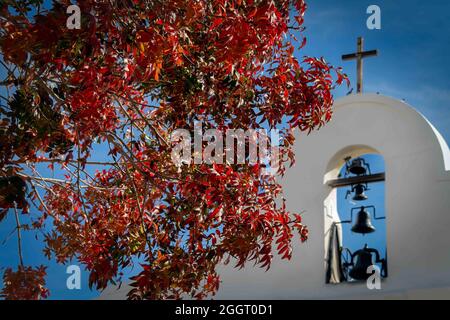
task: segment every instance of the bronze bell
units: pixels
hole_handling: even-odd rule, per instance
[[[367,280],[372,274],[368,273],[368,268],[373,265],[380,263],[381,264],[380,275],[381,277],[386,278],[388,275],[387,258],[381,259],[378,250],[372,248],[368,248],[367,244],[365,244],[364,248],[352,253],[347,249],[343,249],[350,254],[351,260],[342,264],[347,273],[350,267],[350,271],[346,274],[355,280]]]
[[[367,269],[372,265],[373,265],[372,254],[373,249],[369,249],[367,245],[368,244],[366,244],[363,249],[357,251],[356,253],[352,256],[356,258],[356,262],[353,268],[350,270],[349,275],[352,279],[357,280],[367,280],[370,276],[371,275],[367,273]]]
[[[368,190],[367,186],[366,186],[362,184],[358,184],[351,190],[355,192],[355,197],[354,195],[353,200],[358,201],[363,201],[368,199],[364,192]]]
[[[347,164],[347,173],[350,173],[358,176],[365,175],[366,175],[368,171],[370,175],[370,167],[363,158],[358,158],[354,159],[350,162],[351,157],[349,157],[345,159]]]
[[[366,210],[365,206],[360,208],[356,208],[352,209],[352,214],[355,209],[360,209],[360,210],[357,215],[356,221],[352,228],[351,227],[351,231],[357,233],[366,234],[374,232],[377,229],[372,225],[370,215]]]
[[[368,199],[368,197],[364,192],[368,190],[367,184],[358,184],[354,186],[352,186],[351,192],[350,189],[347,193],[346,198],[347,199],[349,195],[353,192],[355,192],[355,194],[352,200],[357,201],[363,201]]]

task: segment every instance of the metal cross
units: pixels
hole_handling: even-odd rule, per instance
[[[358,38],[357,47],[357,53],[343,55],[342,58],[344,61],[351,60],[357,60],[357,93],[362,93],[363,87],[363,59],[367,57],[376,56],[378,55],[378,50],[363,51],[364,38],[360,37]]]

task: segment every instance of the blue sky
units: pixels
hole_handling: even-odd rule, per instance
[[[450,49],[450,2],[445,0],[420,1],[416,0],[370,0],[311,0],[305,17],[306,33],[308,43],[301,55],[322,56],[334,66],[342,66],[355,86],[356,61],[341,61],[341,55],[356,52],[356,38],[361,35],[365,40],[365,50],[379,49],[379,56],[365,59],[364,66],[364,84],[365,92],[375,92],[405,100],[429,119],[442,134],[446,140],[450,142],[450,65],[448,61]],[[366,12],[367,6],[377,4],[381,9],[382,30],[367,30],[366,20],[369,15]],[[344,96],[347,92],[346,87],[335,91],[336,97]]]
[[[385,0],[381,1],[349,0],[310,0],[305,22],[308,44],[298,55],[322,56],[333,65],[342,66],[354,85],[356,81],[355,75],[356,65],[354,61],[342,62],[340,55],[355,52],[357,36],[365,37],[365,49],[379,49],[379,57],[365,59],[364,72],[364,92],[377,92],[400,99],[404,99],[428,118],[442,134],[446,140],[450,142],[450,64],[448,60],[450,48],[450,2],[446,0],[421,1],[417,0]],[[82,272],[82,289],[70,291],[66,287],[67,274],[64,267],[47,261],[42,255],[42,235],[36,240],[33,234],[24,232],[24,263],[34,265],[44,264],[49,265],[47,283],[51,291],[51,299],[87,299],[99,295],[87,288],[87,272]],[[378,230],[375,234],[364,236],[346,235],[343,243],[354,251],[366,243],[384,252],[385,243],[385,227],[382,221],[374,223]],[[14,234],[0,250],[0,275],[5,266],[17,265],[17,243]],[[381,7],[382,30],[368,30],[366,26],[366,8],[373,3]],[[372,185],[372,190],[367,193],[371,198],[364,205],[377,205],[377,214],[384,216],[384,184]],[[7,219],[0,224],[0,246],[15,225],[13,216],[9,215]],[[343,219],[348,219],[350,210],[354,205],[342,198],[345,194],[345,190],[340,190],[339,210]],[[369,157],[374,171],[384,171],[384,164],[378,157]],[[335,91],[335,98],[344,96],[348,90],[343,87]],[[349,229],[352,225],[346,225],[343,232]],[[311,230],[311,232],[322,232],[322,230]]]

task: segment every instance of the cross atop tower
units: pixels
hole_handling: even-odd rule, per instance
[[[362,93],[363,89],[363,59],[367,57],[376,56],[378,55],[378,50],[363,51],[364,41],[363,37],[358,37],[357,48],[357,52],[355,53],[343,55],[342,58],[344,61],[351,60],[357,60],[357,93]]]

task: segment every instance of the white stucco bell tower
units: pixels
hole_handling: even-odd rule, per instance
[[[309,240],[304,244],[295,243],[292,261],[281,261],[276,258],[269,272],[251,267],[239,271],[229,266],[221,268],[222,284],[217,298],[293,299],[314,298],[401,298],[450,298],[450,154],[448,146],[437,130],[418,112],[410,106],[398,100],[375,94],[354,94],[336,101],[333,120],[321,129],[309,135],[298,134],[295,146],[296,165],[287,171],[283,184],[289,210],[294,212],[305,211],[304,220],[310,231]],[[368,153],[381,154],[385,160],[386,178],[386,208],[387,246],[389,254],[389,277],[382,281],[382,290],[368,290],[365,283],[343,283],[336,285],[325,284],[325,244],[331,223],[339,219],[336,210],[336,190],[328,186],[327,181],[336,178],[346,156],[356,157]]]

